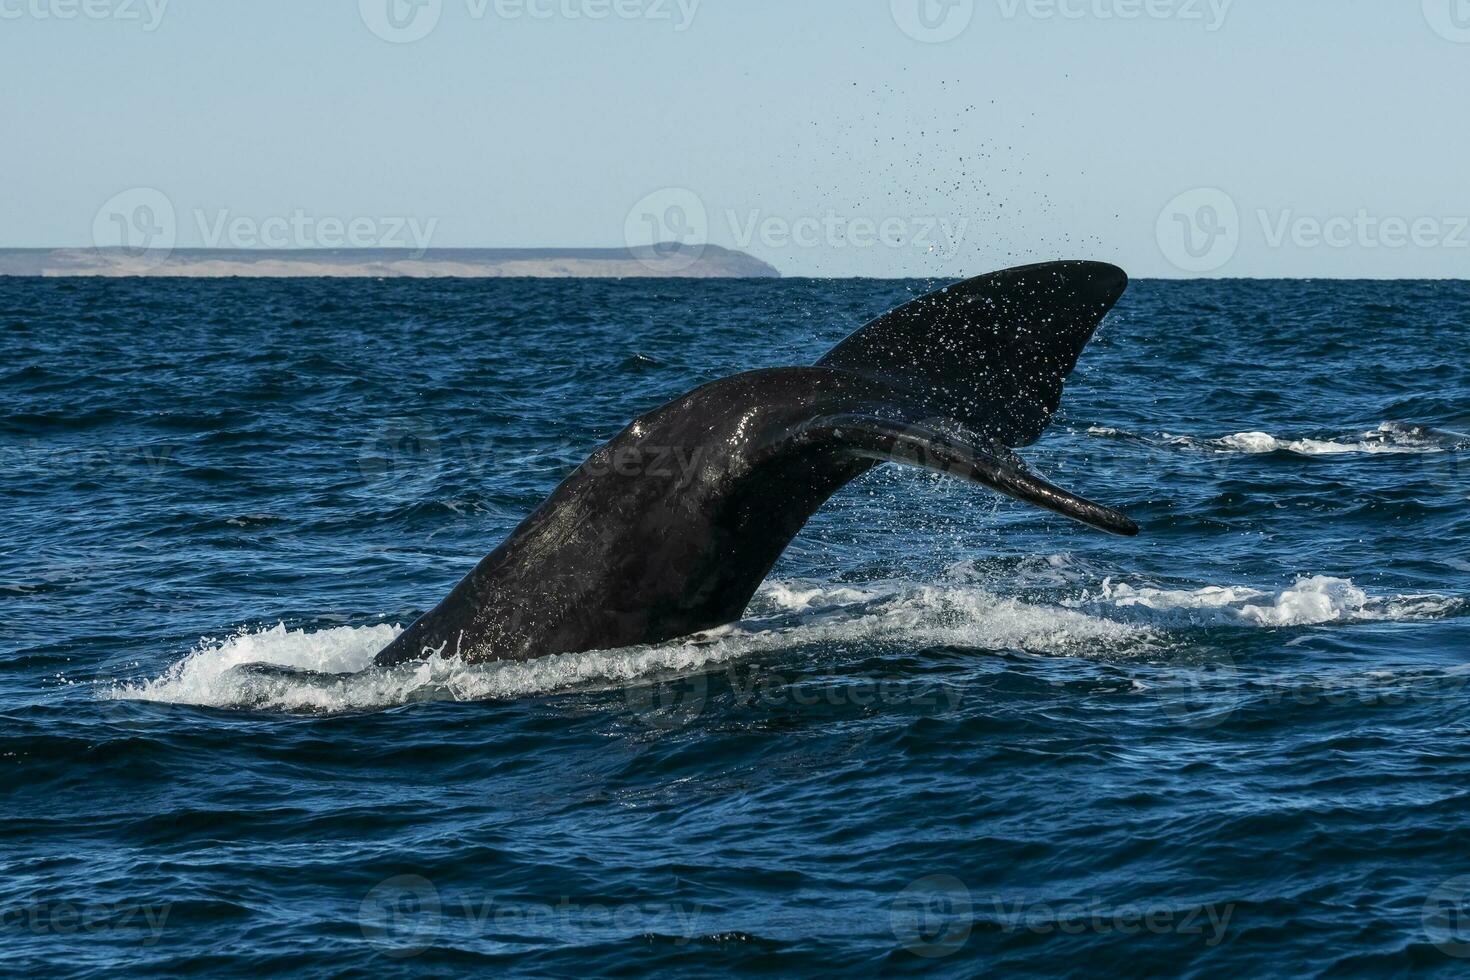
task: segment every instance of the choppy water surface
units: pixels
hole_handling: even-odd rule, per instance
[[[738,625],[685,644],[471,668],[451,662],[356,674],[401,627],[434,603],[582,458],[634,416],[700,383],[747,368],[809,362],[862,322],[928,285],[873,282],[0,281],[0,925],[6,969],[320,975],[487,967],[508,975],[686,972],[1096,973],[1458,973],[1470,959],[1470,545],[1470,284],[1247,282],[1136,284],[1085,355],[1052,431],[1025,455],[1051,479],[1126,510],[1145,527],[1139,540],[1113,539],[943,478],[885,467],[849,487],[811,522]],[[241,669],[262,662],[346,677]]]

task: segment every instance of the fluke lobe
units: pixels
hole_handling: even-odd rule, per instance
[[[1127,288],[1127,276],[1114,266],[1088,262],[1060,262],[1016,268],[964,281],[901,306],[854,333],[813,366],[761,370],[713,381],[639,418],[595,453],[445,598],[377,656],[376,665],[390,666],[438,653],[471,661],[524,660],[561,653],[659,643],[736,621],[780,555],[816,510],[840,488],[882,462],[895,462],[948,473],[1116,534],[1133,535],[1139,530],[1126,516],[1049,484],[1035,475],[1010,450],[1038,440],[1058,406],[1063,384],[1097,326]]]

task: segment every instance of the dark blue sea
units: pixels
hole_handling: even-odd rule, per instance
[[[0,970],[55,975],[383,976],[480,970],[498,976],[688,975],[1465,975],[1470,950],[1470,283],[1253,281],[1136,282],[1083,357],[1052,430],[1024,455],[1051,480],[1126,511],[1144,527],[1139,539],[1116,539],[946,478],[884,466],[840,493],[804,530],[738,625],[686,643],[513,664],[362,670],[398,630],[433,605],[594,448],[633,418],[699,384],[750,368],[808,363],[869,318],[937,284],[871,281],[212,281],[0,279]],[[240,669],[261,662],[318,673]]]

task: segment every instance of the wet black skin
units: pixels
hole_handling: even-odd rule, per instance
[[[1095,328],[1127,283],[1119,269],[1092,263],[1056,263],[983,276],[911,303],[867,326],[814,366],[753,371],[705,385],[641,417],[596,452],[442,601],[377,656],[381,667],[439,654],[475,661],[526,660],[554,654],[664,642],[736,621],[783,551],[817,509],[845,484],[885,461],[920,466],[981,484],[1118,534],[1137,533],[1127,517],[1051,486],[1029,472],[1009,448],[1035,441],[1054,412],[1064,380]]]

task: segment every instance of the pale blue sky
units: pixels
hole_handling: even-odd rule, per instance
[[[1470,0],[976,0],[923,0],[943,42],[923,42],[913,0],[504,0],[425,0],[441,8],[397,8],[406,30],[433,28],[420,40],[394,44],[384,0],[167,0],[51,0],[0,0],[0,114],[5,178],[0,193],[0,246],[91,245],[114,195],[151,187],[172,206],[178,245],[253,244],[272,217],[285,245],[327,244],[355,219],[366,244],[413,244],[412,227],[432,246],[620,246],[653,215],[681,233],[748,250],[791,275],[945,276],[1061,256],[1115,260],[1135,275],[1470,276],[1470,132],[1463,108],[1470,58]]]

